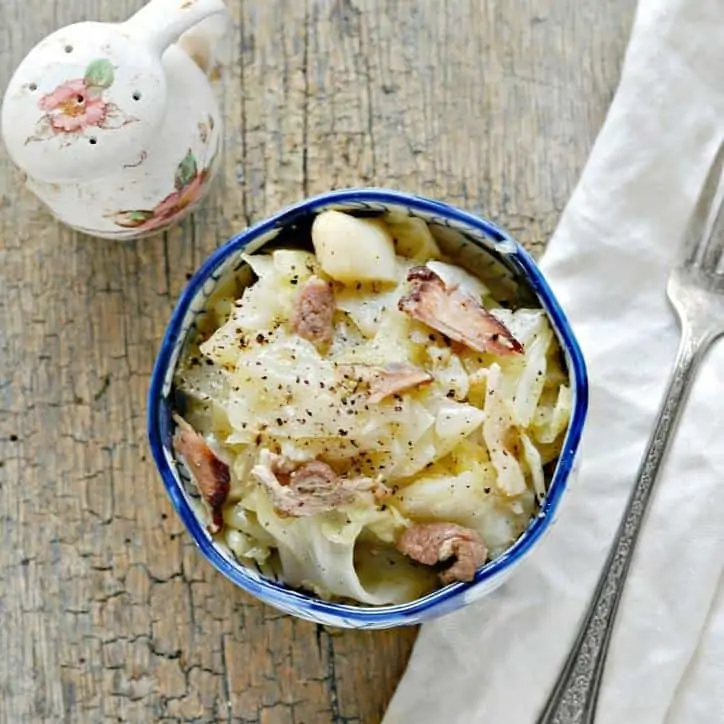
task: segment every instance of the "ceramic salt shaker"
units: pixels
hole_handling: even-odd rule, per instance
[[[223,34],[229,19],[223,0],[153,0],[125,23],[82,22],[57,30],[35,46],[18,67],[6,91],[2,111],[2,135],[11,158],[24,173],[26,183],[60,221],[77,230],[102,238],[131,239],[159,232],[189,213],[202,200],[218,167],[222,144],[222,121],[207,71],[211,64],[208,54]]]

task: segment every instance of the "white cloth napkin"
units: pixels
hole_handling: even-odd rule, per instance
[[[588,361],[591,385],[590,416],[583,443],[580,476],[566,496],[556,526],[529,561],[498,592],[464,610],[423,627],[408,668],[385,716],[384,724],[533,724],[572,640],[614,534],[659,407],[677,347],[679,330],[664,293],[667,275],[724,128],[724,3],[720,0],[641,0],[618,91],[586,168],[542,264],[572,322]],[[717,345],[704,362],[654,499],[620,610],[602,689],[597,724],[715,724],[724,719],[724,348]]]

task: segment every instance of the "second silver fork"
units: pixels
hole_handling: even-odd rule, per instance
[[[724,146],[720,146],[706,179],[679,259],[669,276],[666,293],[678,315],[681,327],[681,342],[664,400],[616,536],[576,639],[541,715],[537,724],[593,724],[603,671],[617,611],[641,527],[662,462],[699,363],[714,340],[724,334],[724,207],[721,184],[724,161]]]

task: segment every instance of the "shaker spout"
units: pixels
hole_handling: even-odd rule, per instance
[[[219,15],[228,20],[228,10],[223,0],[152,0],[122,25],[122,29],[133,38],[144,44],[153,52],[160,56],[171,44],[176,42],[182,35],[208,18]]]

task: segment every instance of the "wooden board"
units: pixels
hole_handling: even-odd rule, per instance
[[[630,0],[228,0],[233,18],[227,69],[220,82],[226,126],[226,156],[213,196],[193,219],[157,238],[131,243],[101,242],[62,229],[22,186],[3,149],[0,153],[0,446],[0,723],[49,722],[229,722],[251,724],[366,724],[378,722],[406,664],[416,631],[333,633],[276,613],[233,587],[200,558],[172,510],[150,460],[145,437],[145,394],[157,346],[175,301],[190,274],[211,250],[240,228],[305,195],[343,186],[381,185],[430,195],[488,215],[509,229],[536,254],[543,250],[573,189],[615,89],[635,4]],[[121,20],[142,4],[142,0],[1,0],[0,5],[0,88],[32,45],[55,28],[80,19]]]

